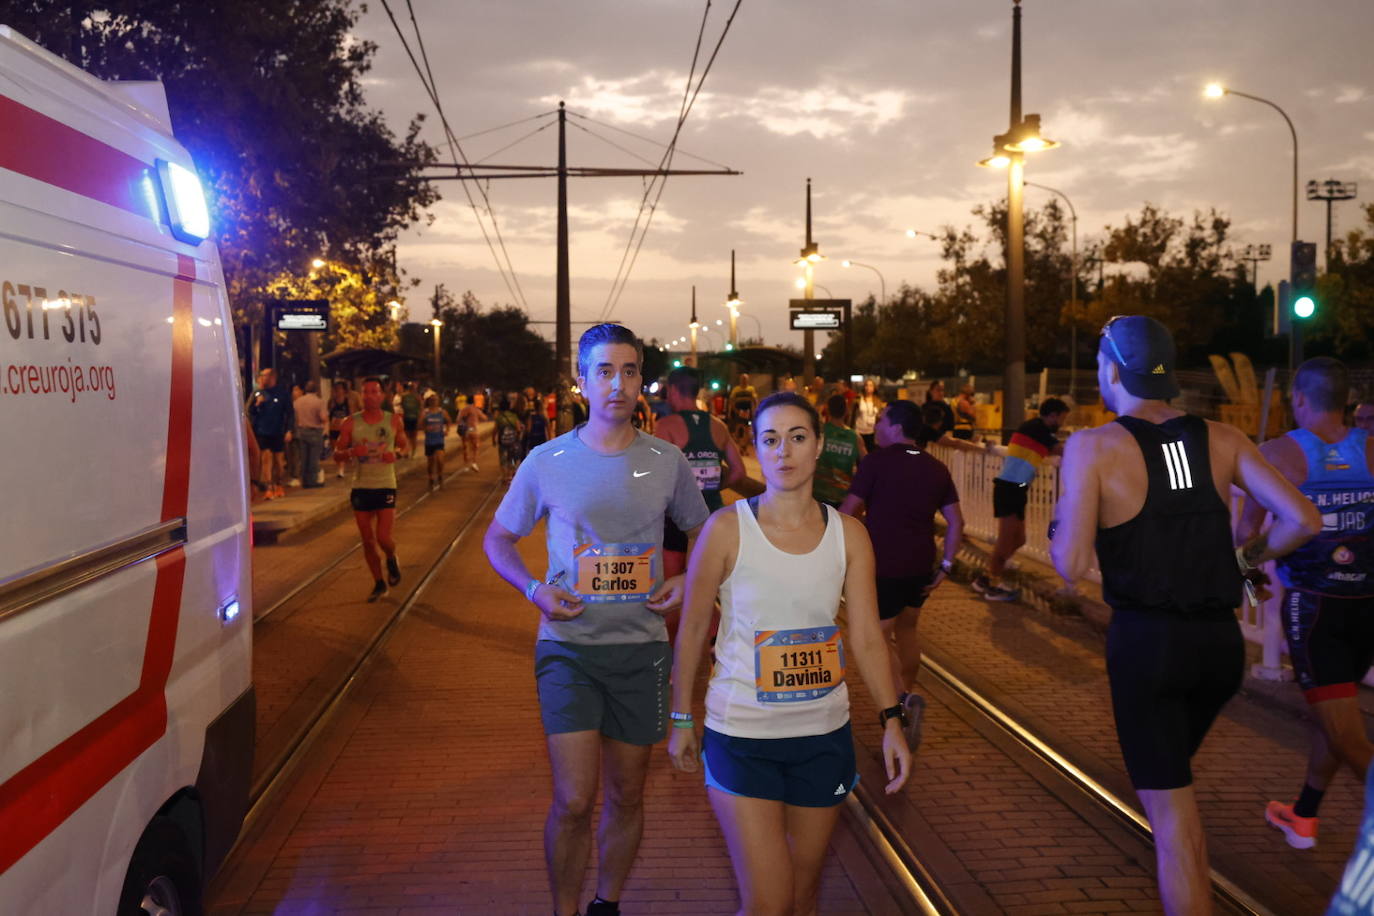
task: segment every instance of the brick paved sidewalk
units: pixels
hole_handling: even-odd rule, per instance
[[[212,887],[211,913],[400,913],[543,914],[551,910],[543,864],[541,832],[549,798],[549,775],[531,673],[536,613],[490,571],[479,547],[484,521],[462,545],[335,718],[328,735],[312,749],[287,789]],[[639,859],[622,898],[625,913],[732,913],[738,903],[729,862],[699,777],[674,773],[661,746],[655,751],[649,785],[647,828]],[[868,912],[834,854],[824,870],[821,911],[830,915]],[[523,542],[532,568],[542,552],[542,534]],[[592,891],[590,869],[584,901]]]
[[[1196,784],[1214,867],[1284,916],[1323,912],[1352,848],[1363,805],[1361,788],[1348,773],[1340,773],[1322,803],[1320,842],[1315,850],[1295,851],[1262,819],[1265,801],[1295,797],[1304,775],[1307,744],[1304,722],[1285,709],[1242,695],[1228,704],[1194,760]],[[1102,633],[1087,622],[1013,604],[989,604],[961,585],[944,586],[922,611],[921,631],[927,651],[1122,797],[1135,802],[1118,750],[1104,665]]]

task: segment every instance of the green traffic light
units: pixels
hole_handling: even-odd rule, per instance
[[[1292,307],[1294,315],[1299,318],[1310,318],[1315,312],[1316,304],[1314,298],[1308,295],[1302,295],[1295,299]]]

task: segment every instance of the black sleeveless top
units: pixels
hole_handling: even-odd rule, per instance
[[[1127,415],[1116,419],[1136,439],[1144,458],[1148,476],[1148,491],[1141,512],[1128,522],[1097,531],[1096,548],[1102,574],[1104,599],[1112,608],[1211,617],[1232,615],[1241,602],[1243,584],[1233,552],[1229,509],[1216,490],[1212,476],[1207,423],[1200,418],[1184,415],[1157,425]]]

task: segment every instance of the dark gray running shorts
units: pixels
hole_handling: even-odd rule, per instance
[[[536,642],[535,671],[542,723],[547,735],[593,730],[611,739],[638,746],[656,744],[666,736],[671,649],[668,642],[596,645],[540,640]]]

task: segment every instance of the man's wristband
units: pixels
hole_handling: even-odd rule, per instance
[[[947,574],[952,572],[954,568],[954,562],[948,559],[943,559],[940,565],[941,569]]]
[[[694,718],[692,713],[670,712],[670,717],[672,728],[685,728],[689,729],[694,727]]]
[[[524,589],[525,598],[532,602],[535,594],[540,586],[545,583],[538,579],[532,578]]]

